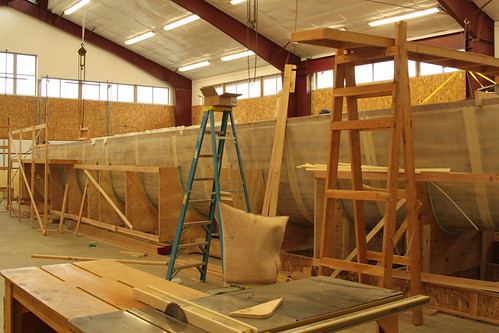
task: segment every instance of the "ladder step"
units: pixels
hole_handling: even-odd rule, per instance
[[[235,140],[235,137],[231,136],[219,136],[218,139],[221,140],[225,140],[230,139]]]
[[[396,264],[402,265],[409,266],[410,262],[410,261],[409,257],[405,256],[403,256],[393,255],[393,263]],[[382,253],[380,252],[370,251],[366,251],[366,259],[370,260],[381,261],[382,259]]]
[[[210,199],[212,198],[208,199],[190,199],[189,202],[191,203],[195,203],[210,202],[214,202],[214,199]]]
[[[217,135],[221,135],[225,133],[222,131],[217,131],[216,129],[215,134]],[[206,131],[205,129],[205,134],[210,134],[213,132],[209,129],[207,129]]]
[[[190,226],[204,225],[208,225],[212,223],[210,220],[204,220],[202,221],[185,222],[184,221],[183,226],[191,227]]]
[[[393,127],[394,123],[394,119],[390,118],[385,118],[381,119],[356,120],[340,121],[331,121],[331,130],[378,130],[389,129]]]
[[[372,187],[365,185],[363,185],[362,191],[373,192],[384,192],[388,193],[386,189],[384,188],[380,188]],[[407,198],[405,189],[397,189],[397,198],[404,199],[406,199]]]
[[[213,181],[216,179],[213,177],[196,177],[192,179],[195,181]]]
[[[209,244],[208,242],[204,241],[203,242],[187,243],[183,244],[179,244],[178,246],[179,250],[181,248],[186,248],[200,246],[204,246]]]
[[[213,158],[214,155],[212,154],[199,154],[198,157],[201,158]],[[217,157],[220,158],[220,156],[221,155],[217,154]]]
[[[367,98],[374,97],[387,96],[392,95],[394,91],[396,86],[394,82],[387,83],[373,84],[358,86],[339,88],[333,89],[333,97],[348,97]]]
[[[10,147],[7,145],[0,145],[0,149],[7,149]]]
[[[380,191],[350,190],[328,189],[325,193],[327,198],[344,199],[358,200],[371,201],[386,201],[389,199],[390,193],[384,191]]]
[[[339,64],[350,63],[357,65],[371,63],[375,60],[384,59],[388,60],[398,53],[398,46],[391,46],[393,47],[381,48],[374,48],[370,50],[364,50],[364,52],[355,53],[343,55],[337,55],[335,58],[335,63]]]
[[[206,263],[202,262],[197,262],[193,263],[184,265],[175,266],[175,270],[178,271],[184,269],[196,267],[199,267],[206,266]]]
[[[0,170],[4,171],[2,170],[8,170],[8,167],[2,167],[4,166],[0,167]]]

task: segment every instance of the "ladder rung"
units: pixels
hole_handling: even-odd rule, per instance
[[[391,58],[398,53],[398,46],[391,46],[393,47],[371,49],[369,50],[365,50],[362,52],[343,55],[337,55],[335,58],[335,64],[353,63],[357,65],[367,63],[371,63],[375,60],[387,58]]]
[[[372,201],[387,201],[390,195],[388,192],[384,191],[348,190],[330,189],[325,191],[326,198],[345,199],[357,200]]]
[[[204,241],[203,242],[187,243],[183,244],[179,244],[178,246],[179,250],[180,248],[184,248],[200,246],[204,246],[209,244],[208,242]]]
[[[331,130],[373,130],[390,129],[394,124],[394,120],[391,118],[385,118],[381,119],[356,120],[338,121],[331,121]]]
[[[10,147],[7,145],[0,145],[0,149],[7,149]]]
[[[191,227],[189,226],[203,225],[207,225],[213,223],[209,220],[204,220],[202,221],[185,222],[184,221],[183,226],[184,226]]]
[[[206,265],[206,263],[202,262],[197,262],[195,263],[187,264],[185,265],[175,266],[174,270],[175,269],[177,271],[184,269],[196,267],[201,267]]]
[[[409,266],[410,262],[408,261],[410,261],[409,257],[405,256],[403,256],[393,255],[393,263],[396,264],[402,265]],[[366,259],[370,260],[381,261],[382,259],[382,253],[380,252],[370,251],[366,251]]]
[[[218,139],[220,140],[235,139],[235,137],[231,136],[219,136]]]
[[[2,167],[4,166],[0,167],[0,170],[7,170],[10,168],[6,167]]]
[[[217,131],[216,129],[215,134],[218,135],[224,134],[224,132],[222,131]],[[211,130],[210,129],[206,129],[208,130],[205,130],[205,134],[211,134]]]
[[[214,202],[214,200],[210,198],[211,199],[190,199],[189,202],[195,203],[210,202]]]
[[[195,181],[212,181],[216,179],[213,177],[196,177],[192,179]]]
[[[384,96],[392,95],[394,91],[395,87],[395,82],[391,82],[387,83],[373,84],[358,86],[339,88],[333,89],[333,97],[353,97],[364,98]]]
[[[384,192],[388,193],[386,189],[384,188],[379,188],[363,185],[363,187],[362,191],[379,192]],[[406,190],[404,189],[397,189],[397,197],[401,199],[406,199]]]
[[[198,157],[201,158],[213,158],[214,155],[212,154],[199,154]],[[220,156],[221,155],[217,154],[217,157],[220,158]]]

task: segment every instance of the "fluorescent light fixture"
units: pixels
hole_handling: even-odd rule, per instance
[[[64,11],[65,16],[66,15],[69,15],[73,13],[79,9],[86,5],[91,1],[89,0],[81,0],[70,7]]]
[[[374,21],[367,23],[371,26],[377,26],[396,22],[400,21],[428,15],[439,12],[439,10],[436,6],[435,8],[433,8],[421,11],[414,12],[407,14],[389,18]]]
[[[145,33],[130,39],[126,40],[125,43],[126,45],[130,45],[146,39],[154,36],[155,34],[154,32],[150,31],[146,33]]]
[[[243,52],[242,52],[234,54],[221,57],[221,60],[224,61],[228,61],[244,57],[253,55],[256,54],[252,51],[245,51]]]
[[[230,3],[230,4],[235,5],[236,5],[245,1],[247,0],[231,0]]]
[[[194,21],[200,18],[198,15],[192,15],[185,18],[174,22],[170,24],[164,26],[164,30],[171,30],[178,27]]]
[[[198,68],[210,65],[210,62],[208,61],[204,61],[202,62],[201,62],[186,66],[182,67],[179,68],[179,71],[187,71]]]

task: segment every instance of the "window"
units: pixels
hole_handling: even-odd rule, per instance
[[[356,83],[359,84],[373,82],[373,65],[371,64],[367,64],[365,65],[360,65],[355,67],[355,73]]]
[[[5,52],[0,52],[0,93],[7,94],[13,94],[35,96],[36,94],[36,57],[37,56]]]
[[[326,70],[328,71],[318,72],[316,76],[316,85],[317,89],[328,88],[333,87],[333,70]]]
[[[249,83],[249,98],[261,97],[261,81],[260,79],[256,79]]]
[[[134,102],[135,98],[134,93],[134,86],[130,85],[118,84],[118,101],[121,102]]]
[[[373,80],[376,81],[382,81],[393,80],[394,74],[394,61],[388,61],[384,62],[374,63],[373,68]]]
[[[153,99],[153,89],[152,87],[138,86],[137,89],[137,102],[140,103],[152,103]]]
[[[61,90],[60,97],[65,98],[77,99],[78,97],[78,81],[72,80],[61,80]]]
[[[281,81],[279,76],[273,76],[265,78],[264,77],[263,84],[263,96],[275,95],[280,90],[278,86],[278,81]],[[281,84],[282,86],[282,81]]]
[[[92,82],[84,81],[82,85],[82,93],[83,99],[92,100],[100,100],[100,84],[96,82]]]
[[[422,76],[426,75],[439,74],[443,73],[443,67],[441,66],[427,63],[421,62],[420,65],[420,75]]]
[[[155,104],[164,105],[168,105],[169,103],[169,90],[170,89],[166,88],[153,87],[153,99],[152,103]]]

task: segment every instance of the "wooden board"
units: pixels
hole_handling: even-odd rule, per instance
[[[257,318],[267,318],[271,316],[277,309],[282,302],[284,298],[279,298],[257,305],[247,308],[235,311],[229,313],[229,315],[234,317]]]
[[[132,287],[137,288],[149,286],[152,286],[163,291],[171,293],[179,297],[187,299],[192,299],[207,296],[207,294],[172,282],[162,278],[156,277],[144,272],[134,269],[130,267],[111,260],[98,260],[100,261],[79,262],[73,264],[95,274],[112,279],[114,279]]]
[[[99,299],[105,300],[109,304],[120,309],[128,309],[143,306],[143,304],[133,299],[133,288],[108,277],[102,277],[91,273],[73,264],[60,264],[56,265],[42,266],[41,269],[58,278],[67,284],[83,290]]]
[[[99,220],[111,225],[125,226],[124,222],[108,201],[100,194],[99,205],[100,218]],[[111,172],[103,171],[99,173],[99,177],[98,181],[103,190],[108,194],[114,204],[124,213],[125,207],[118,200],[115,195],[113,189],[113,185],[111,177],[115,177],[115,174],[112,175]],[[121,177],[124,177],[124,173],[121,172],[117,174]],[[90,186],[94,186],[91,183]]]
[[[183,194],[180,189],[178,181],[178,177],[176,168],[170,167],[160,168],[159,175],[159,181],[158,185],[159,189],[159,233],[160,241],[173,241],[178,221],[179,214],[182,203]],[[200,237],[205,235],[201,228],[196,227],[192,227],[184,233],[184,237]],[[194,213],[192,210],[188,209],[185,218],[184,222],[198,221],[206,219]]]
[[[151,202],[149,202],[144,190],[144,188],[141,182],[141,174],[136,172],[126,172],[125,208],[125,214],[130,221],[134,225],[134,230],[152,232],[158,232],[158,209],[153,206]]]

